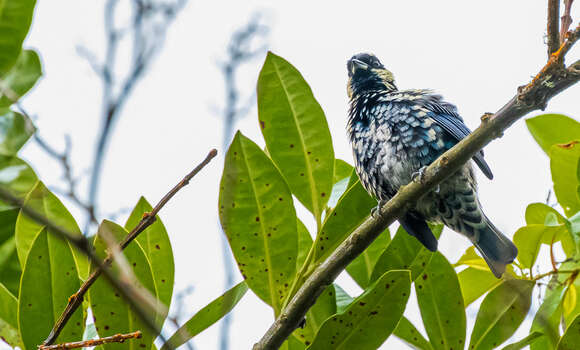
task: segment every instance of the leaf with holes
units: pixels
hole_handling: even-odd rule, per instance
[[[371,282],[375,280],[385,272],[390,270],[405,269],[411,270],[411,277],[414,281],[429,263],[433,253],[427,249],[414,237],[410,235],[400,226],[392,240],[377,261],[374,267],[371,277]],[[435,236],[439,238],[443,229],[443,225],[431,225],[430,227]]]
[[[233,309],[246,293],[248,288],[245,282],[241,282],[210,303],[195,314],[172,335],[164,345],[161,350],[167,350],[171,348],[176,348],[184,344],[197,335],[214,324],[219,320],[226,315]]]
[[[409,298],[411,281],[409,271],[388,271],[362,294],[351,303],[344,312],[337,314],[326,320],[320,329],[313,343],[308,349],[312,350],[321,349],[376,349],[389,337],[399,322]]]
[[[0,42],[0,77],[7,73],[15,63],[20,55],[22,44],[28,32],[31,23],[36,0],[5,0],[1,3],[0,10],[0,38],[3,38]]]
[[[6,75],[2,77],[3,87],[0,91],[0,107],[7,107],[15,102],[35,85],[42,74],[42,70],[40,60],[37,53],[33,50],[23,50],[20,55],[16,63]]]
[[[154,338],[147,328],[111,284],[104,277],[96,280],[89,292],[89,300],[94,319],[95,326],[100,337],[105,337],[120,333],[129,333],[139,330],[143,332],[143,336],[139,339],[121,344],[106,344],[102,345],[104,349],[116,350],[123,349],[129,350],[150,349]],[[134,276],[138,279],[139,285],[147,289],[153,296],[157,296],[150,264],[139,242],[133,241],[122,253]],[[97,254],[102,257],[106,256],[107,243],[112,244],[122,241],[128,233],[123,227],[105,219],[99,227],[94,243]],[[118,267],[113,265],[112,270],[115,274]]]
[[[48,233],[46,229],[42,229],[35,237],[27,254],[22,274],[18,310],[19,327],[24,349],[29,350],[37,349],[38,344],[41,344],[66,306],[68,298],[77,291],[80,286],[77,269],[71,250],[68,244],[55,236]],[[84,328],[83,312],[75,312],[70,318],[57,340],[58,343],[81,340]]]
[[[481,304],[471,336],[469,349],[479,350],[488,349],[494,349],[513,335],[527,314],[529,310],[531,302],[531,295],[535,284],[533,281],[513,279],[515,280],[506,280],[487,295]]]
[[[445,349],[456,348],[460,349],[464,347],[466,332],[466,318],[462,296],[457,276],[452,266],[441,253],[437,252],[433,256],[430,262],[421,275],[415,281],[415,289],[423,322],[431,343],[434,349]]]
[[[159,299],[163,304],[162,310],[168,309],[171,303],[171,299],[173,292],[175,267],[173,253],[168,234],[161,219],[157,216],[155,221],[136,238],[142,248],[150,263]],[[151,212],[152,207],[144,197],[141,197],[132,212],[125,225],[125,229],[129,232],[136,227],[142,218],[144,213]],[[168,314],[158,315],[160,320],[164,320]]]
[[[259,123],[269,154],[284,176],[294,194],[314,215],[319,220],[332,190],[334,170],[334,154],[330,132],[323,110],[314,97],[310,88],[300,73],[287,61],[269,51],[259,76],[257,90]]]
[[[225,158],[225,163],[220,186],[219,205],[220,221],[228,239],[239,268],[248,286],[259,297],[274,308],[276,314],[280,311],[281,305],[289,290],[295,274],[298,249],[297,219],[290,191],[285,181],[274,164],[256,144],[238,132],[234,138]]]

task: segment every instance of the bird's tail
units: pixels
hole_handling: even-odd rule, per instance
[[[518,253],[517,249],[510,239],[501,233],[484,214],[483,220],[484,218],[485,227],[478,230],[479,235],[474,235],[473,243],[486,261],[494,275],[499,279],[505,271],[506,265],[514,261]]]

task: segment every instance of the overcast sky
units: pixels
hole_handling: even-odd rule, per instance
[[[331,129],[336,157],[353,163],[345,132],[347,102],[345,61],[354,54],[363,51],[374,52],[394,74],[399,88],[431,88],[443,94],[447,100],[457,105],[468,126],[474,130],[483,112],[495,112],[514,95],[517,87],[528,82],[546,61],[545,33],[546,1],[457,1],[286,1],[190,1],[169,31],[164,48],[124,109],[109,146],[101,183],[100,206],[106,214],[133,206],[141,194],[154,203],[214,147],[220,148],[222,123],[209,106],[223,104],[223,81],[215,62],[223,55],[231,32],[242,25],[258,10],[265,11],[270,28],[270,49],[290,61],[304,76],[325,111]],[[102,57],[104,42],[102,27],[102,1],[38,1],[32,28],[24,46],[35,48],[41,55],[45,76],[23,102],[27,110],[38,117],[35,121],[41,135],[60,148],[65,133],[72,134],[74,167],[79,175],[90,168],[95,140],[100,126],[100,84],[85,61],[77,56],[75,46],[84,45]],[[176,293],[193,284],[195,291],[187,300],[189,316],[223,292],[221,251],[217,219],[217,193],[223,162],[221,158],[212,163],[160,213],[170,235],[176,260]],[[479,175],[481,199],[488,216],[510,237],[524,222],[525,207],[529,202],[544,201],[551,183],[547,159],[528,133],[523,119],[485,149],[486,158],[496,176],[492,183]],[[250,292],[236,308],[232,330],[232,349],[248,349],[263,334],[272,321],[272,312]],[[22,153],[47,185],[59,184],[61,169],[31,141]],[[547,111],[580,118],[580,84],[551,100]],[[445,232],[439,249],[453,263],[468,246],[467,240],[452,232]],[[243,69],[239,80],[240,90],[251,95],[263,60],[261,56]],[[255,108],[235,127],[263,146]],[[217,348],[217,326],[196,337],[197,349]],[[344,275],[338,280],[353,295],[361,291]],[[417,307],[411,307],[407,313],[421,329]],[[68,205],[81,225],[85,222],[82,213]],[[577,47],[569,56],[571,61],[580,58],[580,51]],[[404,347],[400,342],[389,340],[390,349]],[[576,22],[580,17],[579,4],[573,14]],[[518,331],[524,335],[529,325]]]

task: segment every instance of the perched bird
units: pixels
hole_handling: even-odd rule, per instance
[[[470,133],[454,106],[429,90],[397,90],[393,76],[373,54],[362,53],[354,56],[348,61],[347,66],[349,80],[347,89],[350,102],[347,130],[353,150],[356,170],[363,186],[378,202],[378,208],[394,196],[400,188],[422,174],[424,168]],[[517,255],[517,247],[496,228],[483,212],[478,198],[476,181],[471,160],[458,171],[425,196],[398,221],[404,229],[419,240],[428,249],[436,252],[438,243],[426,222],[441,223],[470,239],[486,261],[494,275],[499,279],[504,272],[506,265],[512,262]],[[494,178],[481,150],[472,159],[489,179]]]

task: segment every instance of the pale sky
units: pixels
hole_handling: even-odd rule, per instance
[[[124,109],[109,146],[101,183],[100,206],[106,214],[134,206],[140,195],[155,203],[214,147],[220,150],[222,123],[209,106],[223,104],[223,81],[215,62],[223,56],[231,32],[244,24],[256,10],[264,10],[271,28],[269,44],[272,51],[291,62],[305,77],[327,116],[337,157],[353,163],[345,131],[347,103],[345,61],[354,54],[363,51],[374,52],[395,76],[399,88],[430,88],[442,93],[447,100],[457,105],[468,126],[474,130],[483,112],[495,112],[514,95],[517,87],[528,82],[546,61],[545,33],[546,1],[456,1],[300,1],[284,2],[256,1],[190,1],[169,31],[164,48]],[[79,176],[91,166],[94,145],[100,125],[100,83],[86,62],[77,55],[75,46],[84,45],[102,57],[104,42],[102,27],[102,1],[61,0],[57,2],[39,1],[30,33],[24,45],[39,50],[45,74],[35,89],[23,101],[43,137],[60,148],[65,132],[72,135],[75,170]],[[193,284],[195,292],[186,300],[189,316],[223,292],[222,261],[217,216],[217,197],[223,158],[214,161],[165,207],[160,215],[170,235],[176,260],[176,293]],[[480,197],[487,215],[510,237],[523,223],[527,203],[544,201],[551,184],[547,158],[529,135],[522,119],[484,150],[495,177],[492,182],[480,176]],[[231,336],[232,349],[247,349],[259,339],[273,320],[271,309],[249,292],[235,310]],[[48,186],[59,184],[61,169],[31,141],[21,154],[33,167]],[[546,112],[563,113],[580,119],[580,84],[551,100]],[[469,245],[465,238],[446,230],[439,246],[445,256],[453,263]],[[246,67],[238,79],[242,92],[251,95],[263,60],[261,56]],[[235,127],[262,146],[255,108]],[[214,326],[195,338],[196,349],[216,349],[219,326]],[[422,329],[415,301],[412,296],[406,314]],[[339,283],[354,296],[361,292],[348,277],[340,276]],[[407,348],[392,337],[383,347],[391,349]],[[81,212],[68,205],[82,227],[84,222]],[[580,50],[576,48],[569,55],[571,61],[580,58]],[[529,322],[521,327],[517,334],[527,334]],[[580,17],[579,4],[573,14],[576,23]],[[312,228],[312,219],[303,216]]]

